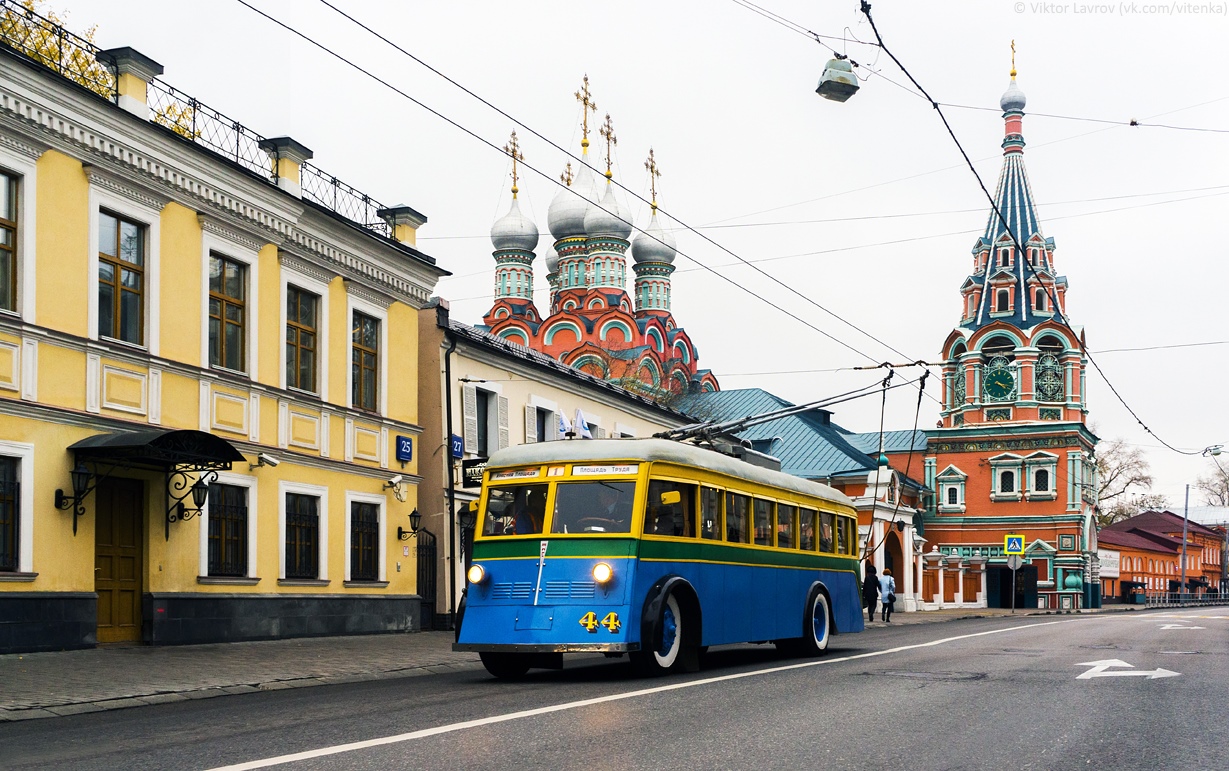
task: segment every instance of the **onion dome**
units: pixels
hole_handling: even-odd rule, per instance
[[[520,211],[518,200],[514,197],[508,213],[494,223],[491,229],[491,240],[495,250],[516,250],[532,252],[537,245],[539,238],[538,226]]]
[[[656,210],[654,209],[649,226],[636,236],[631,247],[633,259],[636,264],[651,262],[671,264],[675,258],[676,252],[676,242],[672,234],[662,228],[657,218]]]
[[[559,268],[559,255],[553,245],[546,246],[545,263],[548,275],[557,273]]]
[[[587,153],[583,153],[581,160],[580,169],[574,184],[567,188],[561,188],[550,204],[548,211],[548,227],[555,240],[585,235],[585,218],[592,205],[595,187],[593,170],[587,163]]]
[[[585,232],[590,236],[612,236],[626,241],[630,235],[632,230],[627,213],[620,206],[614,194],[614,187],[608,180],[605,192],[599,204],[591,206],[585,217],[584,224]]]
[[[1015,78],[1014,70],[1008,89],[1002,96],[1000,100],[1001,109],[1005,112],[1010,111],[1023,111],[1026,105],[1026,95],[1018,88]]]

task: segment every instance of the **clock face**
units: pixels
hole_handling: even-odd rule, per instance
[[[990,398],[996,400],[1003,400],[1009,397],[1014,391],[1014,378],[1011,372],[1005,369],[995,369],[986,374],[985,391]]]

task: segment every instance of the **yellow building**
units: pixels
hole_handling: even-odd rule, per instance
[[[406,206],[386,208],[307,163],[312,152],[290,138],[264,139],[160,81],[161,66],[130,48],[100,52],[87,42],[56,30],[56,43],[69,54],[52,62],[6,22],[0,47],[0,653],[80,647],[111,641],[178,643],[411,630],[421,627],[412,518],[418,499],[418,314],[443,270],[413,246],[415,230],[426,218]],[[35,15],[24,14],[25,32],[51,29]]]

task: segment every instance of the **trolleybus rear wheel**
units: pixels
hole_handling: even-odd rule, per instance
[[[480,652],[480,658],[484,666],[491,675],[501,679],[517,679],[524,676],[530,668],[529,656],[525,654],[494,652]]]
[[[675,595],[671,593],[662,604],[660,621],[661,635],[661,644],[655,649],[636,652],[632,657],[633,664],[645,675],[660,675],[676,667],[679,662],[683,646],[684,630],[684,619]]]
[[[822,654],[827,650],[830,637],[830,614],[828,597],[823,591],[816,589],[808,607],[807,621],[802,640],[801,649],[804,655],[813,656]]]

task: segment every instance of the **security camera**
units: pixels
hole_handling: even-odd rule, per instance
[[[402,483],[403,479],[402,475],[397,474],[390,478],[385,485],[386,488],[392,488],[396,487]]]
[[[276,467],[281,463],[277,458],[265,453],[259,453],[257,456],[257,462],[253,464],[249,464],[249,471],[252,471],[263,466]]]

